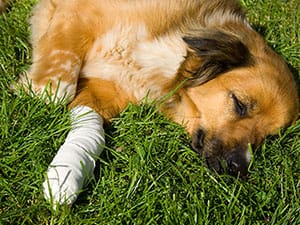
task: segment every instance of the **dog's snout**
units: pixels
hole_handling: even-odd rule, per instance
[[[244,177],[247,173],[248,168],[249,164],[248,160],[243,152],[244,151],[233,151],[229,153],[225,156],[227,170],[229,174],[235,176],[239,176]]]
[[[206,133],[204,129],[198,128],[194,133],[192,137],[192,147],[205,158],[206,165],[214,170],[219,173],[227,173],[233,176],[245,177],[247,174],[249,164],[251,157],[247,149],[247,145],[240,143],[233,146],[228,146],[219,138],[210,138],[208,133]]]

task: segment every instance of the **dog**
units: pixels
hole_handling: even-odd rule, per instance
[[[6,9],[8,4],[7,5],[7,1],[3,0],[0,0],[0,14],[2,14],[5,10]]]
[[[235,176],[245,176],[251,157],[249,146],[256,149],[267,136],[277,134],[280,129],[285,129],[297,120],[299,107],[297,87],[292,74],[283,59],[272,50],[263,39],[248,23],[244,11],[237,0],[131,0],[76,0],[72,1],[42,0],[35,6],[31,20],[33,56],[33,62],[26,74],[20,81],[25,86],[29,86],[38,94],[48,93],[54,101],[64,100],[70,107],[73,128],[49,167],[44,185],[45,198],[61,204],[73,204],[86,179],[93,173],[96,158],[100,154],[105,142],[103,124],[108,124],[130,103],[136,104],[146,96],[155,100],[160,111],[173,121],[183,125],[192,139],[192,147],[204,157],[209,167],[219,172],[227,172]]]

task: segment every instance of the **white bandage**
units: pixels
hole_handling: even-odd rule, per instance
[[[57,203],[62,204],[67,204],[69,205],[75,202],[79,193],[86,182],[92,178],[96,159],[100,154],[105,143],[103,124],[103,120],[101,116],[90,108],[85,106],[77,106],[71,110],[72,127],[64,143],[60,148],[49,166],[46,179],[43,184],[44,194],[45,199],[50,200],[55,206]]]

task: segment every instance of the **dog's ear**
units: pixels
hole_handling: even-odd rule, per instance
[[[187,36],[182,39],[187,43],[189,49],[187,55],[186,60],[182,65],[182,67],[191,67],[189,68],[181,68],[181,70],[188,71],[190,74],[190,76],[184,76],[189,78],[187,85],[190,86],[196,86],[204,83],[212,79],[225,72],[237,67],[246,66],[252,64],[252,59],[251,54],[248,48],[240,41],[238,37],[224,32],[218,31],[204,31],[206,32],[201,32],[196,36]]]

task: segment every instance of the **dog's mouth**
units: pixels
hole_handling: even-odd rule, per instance
[[[192,144],[193,148],[203,156],[205,160],[206,165],[210,168],[221,174],[226,173],[236,177],[242,177],[242,178],[246,177],[250,160],[250,156],[248,148],[248,144],[237,144],[227,149],[221,139],[217,138],[207,138],[203,129],[199,129],[192,137]]]

